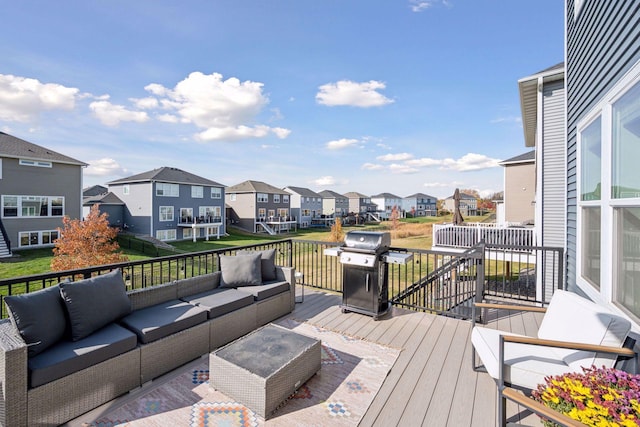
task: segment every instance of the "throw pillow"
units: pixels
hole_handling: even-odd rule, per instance
[[[276,268],[275,261],[276,249],[271,249],[267,250],[258,251],[246,250],[242,250],[235,253],[239,255],[261,253],[261,264],[262,282],[272,281],[277,279]]]
[[[64,300],[70,320],[72,340],[77,341],[89,335],[99,329],[131,312],[131,305],[122,276],[121,269],[116,269],[109,273],[88,279],[60,284],[61,294]]]
[[[64,303],[60,295],[60,289],[58,285],[30,293],[12,296],[6,296],[4,300],[8,308],[11,321],[28,346],[28,356],[32,357],[42,352],[65,336],[67,325]]]
[[[232,287],[253,286],[262,284],[261,269],[261,254],[249,254],[247,255],[226,256],[220,255],[220,266],[221,276],[220,287]]]

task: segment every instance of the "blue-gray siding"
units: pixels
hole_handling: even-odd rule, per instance
[[[566,69],[567,87],[567,132],[568,136],[567,157],[567,281],[569,288],[576,285],[576,190],[576,125],[603,97],[640,58],[640,2],[632,0],[603,1],[585,0],[579,15],[574,20],[574,0],[568,0],[566,13],[567,31]]]

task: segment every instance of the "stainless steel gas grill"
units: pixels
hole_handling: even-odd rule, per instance
[[[390,308],[388,293],[388,263],[405,264],[412,259],[412,254],[389,251],[391,241],[389,232],[350,231],[346,234],[344,245],[339,247],[325,250],[326,255],[338,256],[342,265],[343,283],[342,313],[350,311],[373,316],[374,320],[387,313]]]

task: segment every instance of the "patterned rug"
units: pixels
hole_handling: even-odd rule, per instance
[[[320,339],[322,343],[322,359],[321,370],[308,381],[273,414],[266,421],[247,408],[210,387],[208,383],[209,374],[207,357],[187,366],[179,375],[127,397],[118,405],[101,414],[98,419],[81,425],[90,427],[133,426],[139,427],[154,426],[223,426],[227,427],[272,426],[317,426],[321,425],[350,426],[357,425],[369,406],[397,358],[400,350],[390,348],[339,334],[307,324],[287,319],[279,324],[302,334]]]

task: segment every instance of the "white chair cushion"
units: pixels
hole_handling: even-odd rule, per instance
[[[548,375],[559,375],[576,370],[564,362],[562,357],[554,348],[513,343],[505,343],[505,353],[504,357],[505,363],[504,378],[505,382],[532,389],[544,382],[544,378]],[[472,344],[490,376],[497,380],[499,376],[499,366],[498,362],[499,340],[500,335],[523,336],[521,335],[478,326],[472,329],[471,339]]]
[[[621,347],[631,328],[631,323],[626,319],[611,312],[606,308],[571,292],[558,290],[553,295],[538,332],[538,337],[544,339],[584,343],[617,347]],[[571,350],[557,350],[567,364],[578,370],[581,366],[590,367],[591,365],[612,367],[617,359],[616,355],[604,354],[598,354],[591,352],[578,352]]]

